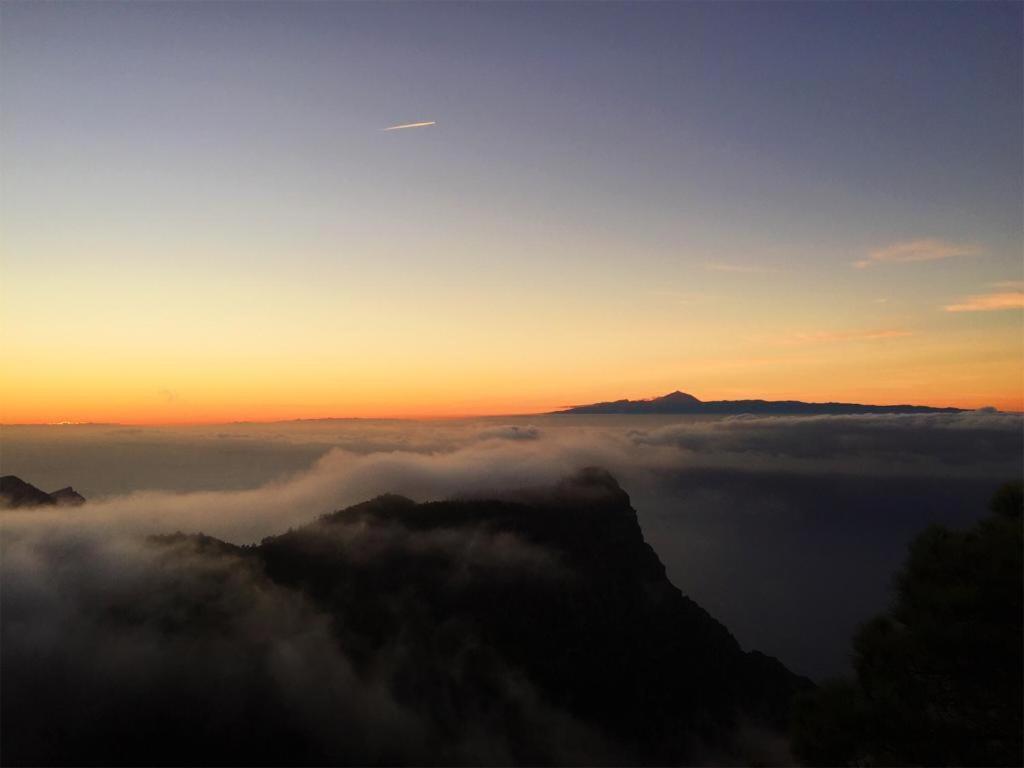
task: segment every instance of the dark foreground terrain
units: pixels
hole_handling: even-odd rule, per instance
[[[1024,573],[1022,524],[1024,485],[1012,482],[999,489],[990,503],[990,514],[969,529],[959,531],[932,524],[911,544],[907,561],[894,580],[895,597],[888,611],[862,624],[851,645],[855,674],[852,678],[831,680],[798,699],[793,722],[793,746],[806,765],[1021,766],[1024,762]]]
[[[591,468],[545,491],[524,492],[496,500],[464,500],[419,504],[398,496],[382,496],[246,548],[207,537],[179,534],[114,545],[77,539],[34,546],[34,556],[48,562],[44,589],[6,585],[3,609],[2,759],[5,764],[383,764],[752,763],[790,760],[784,737],[793,698],[814,686],[766,655],[744,652],[727,629],[670,583],[655,552],[645,543],[628,497],[608,473]]]
[[[387,494],[245,548],[202,535],[130,536],[80,510],[3,510],[0,606],[0,762],[6,765],[648,764],[1021,765],[1024,625],[1022,485],[1006,484],[993,498],[989,515],[963,531],[932,524],[916,538],[895,580],[892,606],[855,632],[850,652],[855,675],[814,685],[764,654],[743,652],[728,630],[670,583],[660,560],[643,538],[628,497],[606,471],[589,468],[547,489],[423,504]],[[23,497],[52,508],[47,495],[23,482]]]

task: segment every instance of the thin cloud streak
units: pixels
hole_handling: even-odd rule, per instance
[[[943,308],[948,312],[967,312],[994,311],[1016,309],[1024,309],[1024,290],[1006,291],[969,296],[959,303],[948,305]]]
[[[436,121],[424,121],[420,122],[416,122],[404,124],[400,124],[387,127],[380,129],[383,131],[392,131],[399,130],[432,126],[436,125]]]
[[[706,269],[712,271],[732,273],[757,274],[764,274],[777,272],[777,270],[772,268],[747,265],[739,265],[720,263],[710,263],[706,265]]]
[[[865,268],[885,263],[910,263],[934,261],[957,257],[978,255],[981,251],[977,246],[951,243],[939,239],[929,238],[899,242],[870,252],[867,257],[852,263],[855,268]]]
[[[908,337],[914,335],[912,331],[900,329],[883,329],[879,330],[825,331],[798,333],[787,337],[779,341],[780,344],[789,345],[799,345],[825,343],[876,341]]]

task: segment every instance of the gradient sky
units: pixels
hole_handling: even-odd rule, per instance
[[[99,3],[4,3],[0,15],[0,226],[3,366],[0,393],[2,422],[106,421],[175,422],[334,416],[406,416],[528,412],[593,400],[650,396],[681,388],[703,398],[757,397],[1024,408],[1024,267],[1022,263],[1022,5],[1018,3],[615,4]],[[388,126],[427,121],[433,126],[383,132]]]

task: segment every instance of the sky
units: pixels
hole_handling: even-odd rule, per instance
[[[0,11],[0,329],[0,422],[182,423],[348,416],[439,416],[528,413],[599,400],[653,396],[681,388],[704,399],[759,397],[1024,409],[1022,15],[1019,3],[667,3],[621,4],[99,3],[4,3]]]

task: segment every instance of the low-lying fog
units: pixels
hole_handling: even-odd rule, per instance
[[[890,583],[911,538],[932,521],[962,527],[985,513],[989,497],[1000,483],[1020,477],[1024,448],[1021,415],[974,412],[958,414],[786,417],[545,416],[448,421],[378,421],[344,420],[170,428],[140,428],[111,425],[4,427],[2,469],[49,492],[69,484],[89,499],[87,506],[59,511],[4,511],[4,527],[43,531],[50,527],[133,532],[199,531],[244,544],[385,491],[424,500],[546,483],[589,464],[609,468],[631,497],[645,535],[660,556],[673,582],[723,622],[745,646],[777,656],[792,669],[818,678],[844,671],[853,627],[887,605]]]

